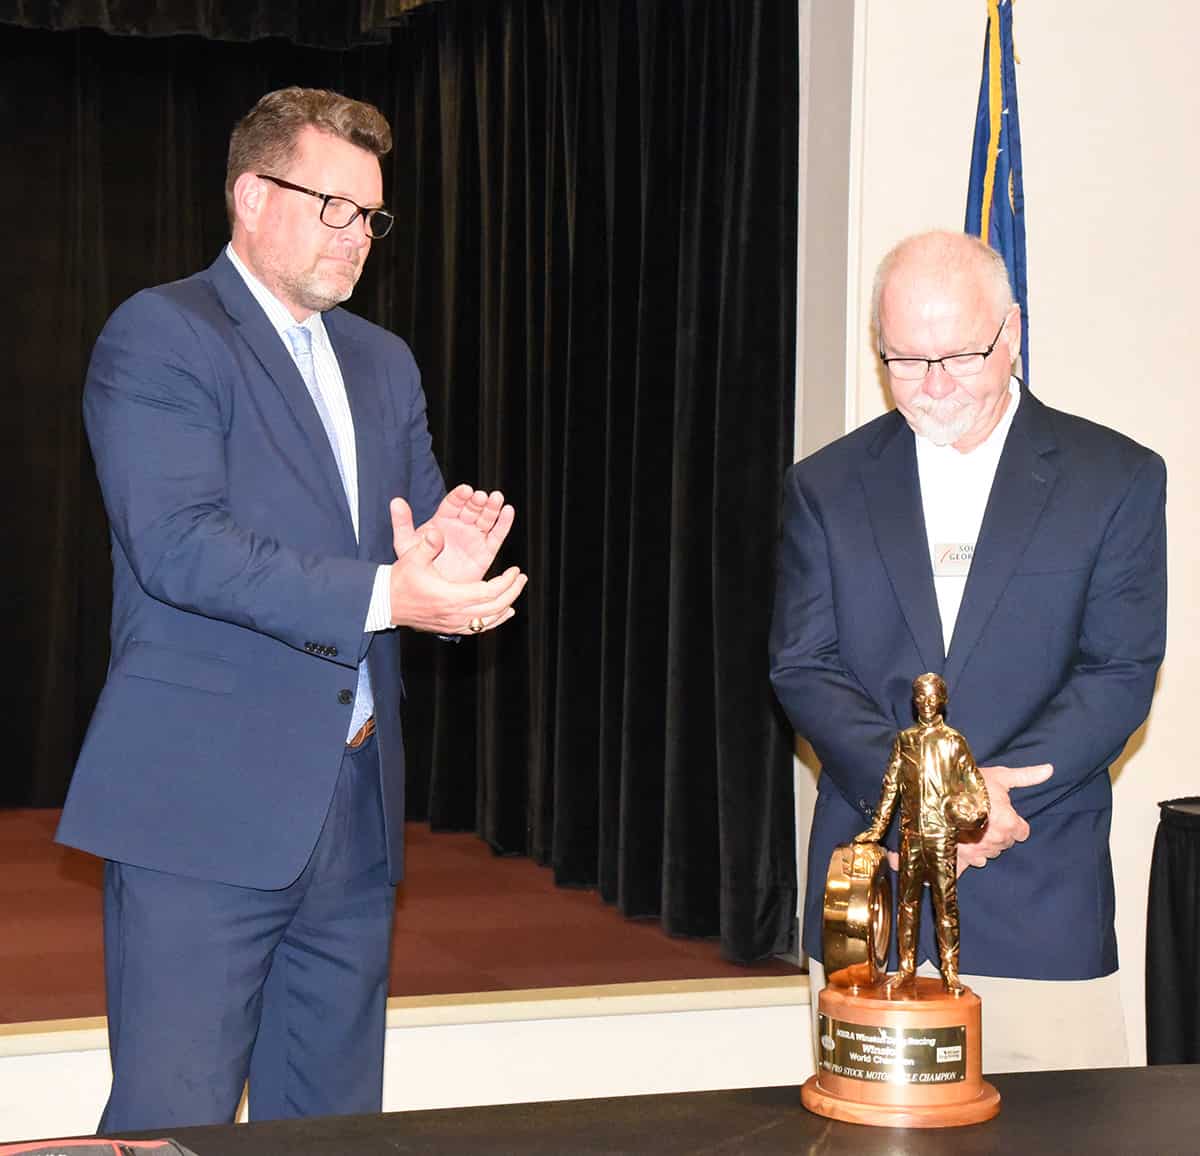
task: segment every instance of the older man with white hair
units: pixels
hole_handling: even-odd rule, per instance
[[[803,945],[813,961],[814,991],[823,981],[821,934],[822,890],[831,853],[870,822],[892,740],[912,722],[911,683],[924,670],[941,675],[949,691],[948,722],[968,739],[986,783],[991,815],[979,839],[958,844],[962,979],[984,999],[984,1071],[1111,1066],[1128,1062],[1118,984],[1112,871],[1108,843],[1111,809],[1109,767],[1147,714],[1166,639],[1165,466],[1159,456],[1110,429],[1044,405],[1013,374],[1022,323],[1001,258],[978,239],[958,233],[932,232],[905,239],[883,258],[873,300],[879,355],[896,408],[796,464],[787,474],[771,648],[772,684],[795,729],[810,742],[822,764],[810,843]],[[927,924],[919,942],[936,940]]]

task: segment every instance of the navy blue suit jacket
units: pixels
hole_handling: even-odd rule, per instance
[[[397,632],[366,634],[363,629],[377,565],[394,561],[388,503],[394,495],[408,499],[418,525],[433,513],[445,490],[431,446],[418,370],[401,339],[339,308],[323,315],[343,375],[355,426],[359,483],[359,539],[357,543],[332,449],[303,381],[281,340],[224,253],[209,269],[183,281],[143,291],[116,309],[95,345],[83,398],[86,423],[111,528],[114,594],[109,672],[75,770],[58,834],[60,841],[117,861],[188,876],[260,888],[282,888],[298,876],[315,844],[339,773],[359,663],[365,655],[372,677],[392,878],[402,872],[404,775],[399,709],[403,693]]]
[[[787,475],[771,644],[771,682],[796,731],[810,742],[822,764],[809,849],[803,944],[820,960],[822,891],[833,847],[867,828],[895,732],[912,723],[912,678],[928,670],[943,675],[949,691],[948,723],[965,735],[980,766],[1054,764],[1054,775],[1042,785],[1012,791],[1013,806],[1031,823],[1031,839],[959,878],[962,972],[1049,980],[1091,978],[1115,970],[1114,895],[1108,840],[1111,811],[1110,765],[1147,714],[1165,643],[1165,467],[1159,456],[1109,429],[1047,407],[1024,388],[997,470],[951,643],[945,655],[923,517],[913,436],[899,412],[889,412],[793,466]],[[926,902],[921,933],[922,956],[935,946]]]

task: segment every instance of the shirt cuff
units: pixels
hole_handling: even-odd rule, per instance
[[[364,631],[375,632],[392,628],[390,596],[390,565],[380,565],[377,570],[372,591],[371,601],[369,606]]]

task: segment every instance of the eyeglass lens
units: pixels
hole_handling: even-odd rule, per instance
[[[936,360],[888,358],[887,363],[888,370],[897,378],[913,380],[923,378],[930,370],[933,364],[941,364],[947,373],[956,377],[965,377],[975,375],[983,369],[985,358],[982,352],[950,356]]]
[[[349,226],[357,216],[364,214],[368,233],[376,240],[386,235],[391,229],[394,219],[392,214],[383,209],[362,210],[352,201],[337,197],[329,197],[322,210],[321,220],[330,227],[339,229]]]

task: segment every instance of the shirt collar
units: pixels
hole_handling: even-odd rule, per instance
[[[263,310],[272,326],[283,341],[287,344],[286,331],[300,325],[308,328],[315,338],[324,339],[326,335],[321,312],[314,312],[303,322],[297,322],[289,310],[248,268],[238,256],[231,243],[227,243],[225,253],[252,295]]]

